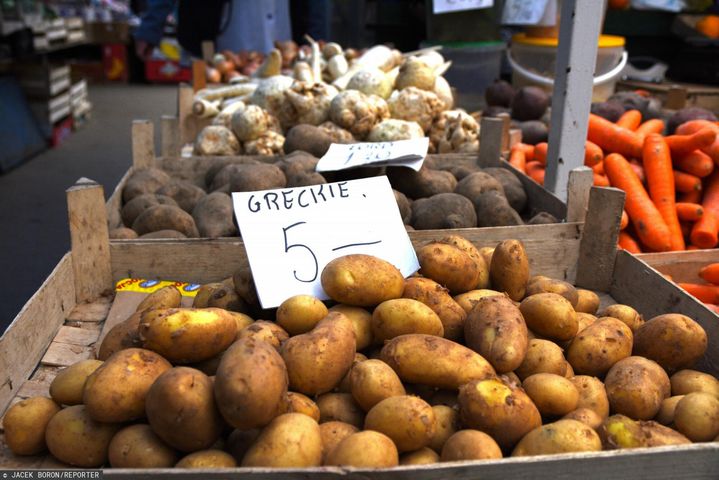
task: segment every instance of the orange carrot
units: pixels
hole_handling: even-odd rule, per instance
[[[599,187],[610,187],[611,185],[606,175],[602,175],[600,174],[594,173],[594,178],[593,185]]]
[[[706,281],[715,285],[719,285],[719,263],[712,263],[701,268],[699,272],[699,277]]]
[[[599,163],[591,167],[596,174],[603,175],[605,174],[603,161],[600,161]]]
[[[622,218],[619,222],[619,230],[624,230],[629,224],[629,215],[627,215],[627,211],[626,210],[622,210]]]
[[[719,305],[703,302],[704,306],[715,313],[718,313],[719,315]]]
[[[704,128],[712,128],[717,133],[717,137],[713,143],[707,147],[700,149],[705,153],[710,156],[717,166],[719,163],[719,123],[715,123],[705,120],[693,120],[680,125],[675,132],[680,135],[686,135],[695,133]]]
[[[693,190],[689,192],[681,192],[677,194],[677,201],[684,203],[700,203],[702,199],[702,190]]]
[[[670,231],[664,220],[636,175],[632,173],[631,167],[628,161],[620,154],[610,154],[605,157],[604,162],[605,170],[612,185],[623,190],[626,194],[625,208],[642,243],[654,251],[667,251],[671,249]]]
[[[689,293],[704,303],[719,304],[719,286],[693,283],[678,282],[678,286],[682,288]]]
[[[526,172],[528,176],[541,185],[544,185],[545,168],[540,162],[536,161],[527,162],[526,167]]]
[[[548,149],[548,142],[541,142],[535,145],[534,156],[534,161],[538,161],[541,165],[546,166],[547,153]]]
[[[703,216],[704,210],[701,204],[694,203],[677,202],[676,205],[677,215],[680,221],[696,222]]]
[[[715,166],[712,158],[701,150],[696,150],[694,151],[682,156],[674,155],[675,160],[674,164],[678,170],[703,178],[709,175],[713,172]]]
[[[646,177],[645,170],[642,164],[637,161],[638,160],[630,159],[629,162],[632,169],[636,175],[642,183],[646,183]]]
[[[519,170],[526,173],[526,158],[524,150],[515,146],[511,149],[509,158],[508,162],[513,166]]]
[[[625,111],[616,122],[616,125],[629,130],[634,131],[640,126],[642,118],[641,111],[634,109]]]
[[[604,156],[602,151],[600,147],[592,142],[587,140],[585,143],[585,148],[584,165],[587,166],[592,167],[596,165],[601,162]]]
[[[664,121],[660,119],[650,119],[641,124],[635,131],[636,134],[639,135],[642,140],[650,133],[656,133],[660,134],[664,132],[665,125]]]
[[[693,175],[687,173],[676,171],[673,172],[676,191],[685,193],[694,190],[701,191],[702,187],[701,179]]]
[[[643,150],[643,160],[650,197],[656,206],[670,231],[672,250],[684,250],[685,245],[679,224],[675,202],[675,190],[671,158],[668,146],[660,134],[649,134],[645,140]]]
[[[597,115],[590,113],[588,128],[588,139],[599,146],[605,152],[618,153],[629,157],[640,158],[642,151],[642,140],[635,132],[621,127]]]
[[[716,216],[711,211],[705,210],[704,214],[694,225],[691,232],[690,239],[692,244],[704,249],[714,248],[719,242],[719,223]]]
[[[690,244],[690,245],[687,246],[686,250],[699,250],[700,248],[698,246]]]
[[[691,230],[693,226],[693,222],[680,221],[680,225],[682,233],[682,234],[686,241],[689,241],[690,239]]]
[[[514,148],[520,149],[524,152],[526,161],[533,161],[534,159],[534,155],[535,147],[536,146],[523,143],[520,143],[522,142],[516,144],[511,148],[515,149]]]
[[[719,219],[719,170],[714,170],[716,171],[706,178],[704,183],[705,189],[702,201],[702,205],[704,208],[705,212],[710,211]]]
[[[637,254],[642,252],[641,248],[636,240],[629,234],[625,231],[620,231],[618,239],[618,246],[623,249],[631,253]]]
[[[716,139],[717,133],[712,127],[707,127],[688,135],[672,135],[665,137],[665,139],[671,151],[672,155],[685,155],[695,150],[706,148],[712,145]]]

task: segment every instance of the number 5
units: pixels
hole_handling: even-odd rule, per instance
[[[301,244],[288,244],[287,232],[291,229],[307,222],[298,222],[282,229],[283,230],[285,249],[285,253],[289,252],[290,249],[295,248],[302,248],[306,249],[311,256],[314,263],[314,272],[311,279],[302,279],[298,277],[296,269],[293,272],[295,279],[301,282],[308,283],[312,283],[317,279],[318,271],[318,264],[317,259],[314,253],[307,245]]]

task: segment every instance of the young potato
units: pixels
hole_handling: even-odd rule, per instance
[[[423,465],[437,463],[440,461],[440,456],[435,451],[428,447],[423,447],[421,449],[403,454],[399,460],[399,465]]]
[[[676,395],[663,400],[659,410],[655,418],[656,421],[664,425],[671,425],[674,420],[674,416],[677,404],[686,395]]]
[[[459,430],[459,414],[457,409],[444,405],[433,405],[432,409],[434,413],[436,427],[435,432],[428,447],[441,454],[443,446],[446,442],[453,434]]]
[[[656,362],[670,372],[693,366],[705,353],[707,346],[707,335],[703,328],[696,322],[687,316],[673,313],[660,315],[649,320],[638,328],[634,336],[634,354],[646,357]]]
[[[323,458],[322,462],[324,465],[328,455],[339,443],[350,435],[359,432],[359,429],[353,425],[338,421],[330,421],[320,424],[320,431],[323,448]]]
[[[320,421],[320,409],[314,401],[305,395],[295,392],[288,392],[280,405],[279,414],[290,413],[300,413],[308,416],[318,422]]]
[[[346,466],[370,468],[390,468],[398,465],[399,461],[397,448],[392,440],[388,436],[376,431],[367,430],[347,436],[327,454],[325,465]]]
[[[179,308],[181,301],[181,293],[177,287],[171,285],[159,289],[147,296],[137,307],[136,312],[142,312],[148,310],[166,308]]]
[[[448,438],[441,451],[441,461],[445,462],[471,460],[500,459],[503,457],[502,452],[498,444],[492,437],[481,431],[469,429],[458,431]]]
[[[463,427],[480,430],[488,434],[503,448],[511,448],[523,437],[533,429],[541,426],[541,416],[539,411],[527,394],[521,389],[498,378],[491,378],[471,382],[461,386],[459,390],[460,415]]]
[[[566,352],[566,358],[576,373],[593,376],[602,376],[618,361],[631,355],[633,338],[632,332],[627,325],[617,319],[609,317],[604,317],[590,325],[583,330],[573,339]]]
[[[519,308],[526,322],[527,327],[539,335],[556,340],[568,340],[576,336],[578,328],[578,323],[574,309],[570,301],[555,293],[538,293],[527,297],[522,301]]]
[[[374,341],[382,344],[387,340],[406,334],[424,334],[442,337],[444,333],[443,325],[439,317],[430,307],[419,301],[407,298],[399,298],[382,302],[374,310],[371,324]]]
[[[389,397],[376,404],[367,414],[364,424],[365,430],[373,430],[383,433],[393,440],[399,452],[407,452],[417,450],[429,445],[436,430],[436,420],[431,406],[418,397],[404,395]]]
[[[493,367],[480,355],[470,349],[449,340],[429,335],[411,334],[397,337],[387,342],[382,349],[380,357],[386,363],[395,371],[403,382],[420,384],[438,388],[456,389],[473,379],[481,379],[495,375]]]
[[[577,287],[576,292],[577,292],[578,300],[575,306],[575,311],[578,312],[595,315],[600,305],[600,300],[598,295],[594,291],[578,288]]]
[[[578,408],[566,414],[562,419],[569,419],[576,420],[588,426],[596,431],[601,427],[604,419],[596,412],[588,408]]]
[[[279,406],[286,394],[288,386],[288,373],[282,358],[272,345],[263,341],[251,338],[243,338],[235,342],[224,354],[218,368],[214,383],[214,390],[216,402],[221,414],[230,425],[236,428],[243,429],[262,427],[268,424],[277,414]]]
[[[351,393],[357,403],[365,412],[369,411],[373,406],[388,397],[399,395],[405,395],[405,390],[400,379],[391,367],[380,360],[372,359],[354,365],[350,371],[350,385]]]
[[[464,327],[464,336],[467,346],[487,359],[497,373],[506,373],[514,370],[521,365],[525,357],[528,345],[527,326],[519,309],[507,296],[490,296],[479,300],[473,310],[468,314]]]
[[[520,301],[524,298],[529,277],[529,262],[523,244],[518,240],[505,240],[496,247],[493,252],[490,267],[490,281],[492,288],[501,292],[506,292],[513,301]]]
[[[104,363],[99,360],[88,359],[76,363],[60,371],[50,384],[49,391],[51,398],[60,405],[74,405],[81,404],[83,400],[83,393],[86,380],[93,372]]]
[[[279,350],[282,344],[289,338],[289,334],[276,323],[264,320],[258,320],[237,332],[236,340],[250,338],[266,342],[277,350]]]
[[[365,307],[374,306],[386,300],[401,297],[404,286],[404,278],[400,271],[392,264],[376,257],[362,254],[341,256],[329,262],[324,268],[321,275],[321,283],[324,290],[330,298],[338,302],[354,306],[361,306]]]
[[[688,438],[676,431],[652,421],[636,421],[621,414],[617,414],[607,418],[599,429],[599,433],[604,449],[608,450],[613,449],[635,448],[687,444],[691,442]]]
[[[236,312],[232,311],[227,311],[227,314],[234,318],[237,326],[237,332],[238,332],[254,323],[254,320],[250,316],[243,313]],[[237,334],[235,338],[237,340]]]
[[[371,345],[373,341],[371,326],[372,314],[363,308],[340,304],[330,307],[329,312],[335,311],[343,314],[349,318],[352,322],[356,340],[356,351],[363,350]]]
[[[494,250],[494,247],[483,247],[478,250],[480,254],[483,258],[487,266],[490,266]]]
[[[148,350],[131,348],[123,350],[114,354],[90,375],[86,380],[83,392],[83,402],[91,418],[96,421],[108,423],[117,423],[130,421],[145,416],[145,400],[147,393],[154,382],[163,372],[171,368],[171,364],[157,353]]]
[[[121,350],[129,348],[138,348],[142,347],[142,342],[139,335],[139,326],[143,312],[136,312],[127,319],[119,323],[110,329],[103,339],[97,352],[97,359],[102,361],[106,360],[115,353]]]
[[[352,425],[360,429],[364,423],[365,414],[351,394],[345,393],[326,393],[319,396],[316,401],[320,414],[319,424],[332,421],[338,421]]]
[[[231,455],[221,450],[212,449],[194,452],[184,457],[175,465],[176,468],[197,469],[234,468],[238,464]]]
[[[454,300],[461,306],[464,311],[468,314],[481,299],[488,296],[505,296],[504,292],[499,292],[495,290],[483,289],[478,289],[463,293],[454,297]]]
[[[608,306],[596,315],[602,317],[611,317],[619,319],[623,322],[635,333],[640,326],[644,323],[643,317],[634,309],[628,305],[618,304],[614,304]]]
[[[210,283],[202,285],[197,291],[196,295],[194,298],[192,308],[206,308],[209,306],[208,303],[214,292],[222,288],[224,284],[217,282],[215,283]]]
[[[719,399],[719,381],[711,375],[702,372],[686,369],[674,373],[670,378],[672,395],[682,395],[695,392],[702,392],[712,394]]]
[[[555,374],[545,373],[539,373],[527,377],[522,384],[525,391],[534,403],[543,417],[563,416],[576,409],[578,404],[579,394],[576,388],[571,381],[564,377]]]
[[[466,292],[475,288],[478,283],[480,275],[480,269],[470,255],[455,246],[438,242],[431,242],[417,249],[417,256],[421,267],[420,272],[423,276],[427,277],[444,286],[454,295]]]
[[[694,442],[699,442],[712,441],[719,433],[719,399],[710,394],[701,392],[695,392],[685,395],[676,405],[674,413],[674,426],[681,433]]]
[[[466,253],[475,261],[479,270],[479,277],[477,283],[472,289],[484,289],[489,287],[489,265],[474,244],[465,238],[458,235],[450,235],[441,239],[439,243],[444,243],[449,245],[453,245]]]
[[[670,388],[669,378],[664,370],[655,362],[639,356],[632,356],[621,360],[611,367],[605,378],[605,386],[612,411],[639,420],[649,420],[657,414],[663,400],[669,396]]]
[[[174,450],[163,443],[159,437],[153,432],[149,425],[143,424],[137,424],[126,427],[115,434],[109,445],[108,454],[110,465],[114,468],[171,468],[177,463],[178,457]]]
[[[45,441],[51,454],[60,461],[80,468],[98,468],[107,462],[109,445],[120,425],[112,423],[103,423],[93,420],[83,405],[74,405],[59,411],[49,420],[45,433]]]
[[[566,362],[565,369],[566,367],[565,375],[564,373],[564,378],[570,379],[574,377],[575,375],[575,373],[570,363],[568,362]]]
[[[282,327],[291,336],[309,332],[321,320],[328,314],[328,310],[322,301],[315,297],[310,295],[295,295],[285,300],[278,308],[276,314],[276,323]]]
[[[293,390],[311,396],[327,392],[333,389],[343,378],[347,373],[352,365],[354,359],[356,343],[352,322],[341,313],[335,311],[330,313],[322,320],[310,332],[290,338],[281,346],[281,355],[287,367],[290,385]]]
[[[566,299],[571,303],[573,308],[577,306],[579,298],[577,290],[574,286],[567,282],[551,278],[549,279],[538,279],[528,284],[526,290],[525,296],[528,297],[540,293],[554,293],[560,295]]]
[[[340,382],[335,389],[336,392],[343,393],[351,393],[351,383],[350,378],[352,368],[357,364],[365,361],[369,359],[363,354],[359,353],[355,353],[355,356],[353,360],[352,365],[346,374]],[[373,359],[378,359],[378,356]]]
[[[256,441],[250,448],[245,455],[242,462],[242,467],[259,467],[282,468],[320,466],[322,459],[322,440],[318,423],[306,415],[295,413],[288,413],[276,417],[268,426],[264,428]]]
[[[527,456],[590,451],[601,451],[602,443],[598,434],[590,427],[578,421],[569,419],[563,419],[552,423],[546,424],[529,432],[516,446],[513,451],[511,456]]]
[[[192,363],[208,359],[227,349],[234,341],[237,335],[237,321],[224,310],[217,308],[195,309],[172,309],[159,309],[147,311],[143,314],[139,327],[139,332],[144,348],[157,352],[169,360],[176,363]]]
[[[199,451],[211,447],[220,436],[224,423],[216,405],[213,390],[213,381],[206,375],[196,369],[185,367],[175,367],[168,370],[158,377],[148,391],[145,403],[145,409],[148,421],[153,431],[168,445],[183,452]]]
[[[566,373],[566,367],[567,363],[560,347],[551,341],[540,339],[529,339],[527,350],[523,362],[515,369],[514,373],[522,380],[533,374],[540,373],[553,373],[562,376]]]
[[[207,309],[212,307],[228,311],[239,312],[246,312],[250,309],[248,305],[235,290],[232,280],[231,278],[226,284],[224,281],[222,286],[213,290],[207,301]]]
[[[603,419],[608,417],[609,413],[609,402],[604,385],[598,378],[584,375],[577,375],[570,379],[576,388],[579,394],[577,408],[586,408],[594,411]]]
[[[592,314],[581,312],[577,312],[576,317],[578,322],[578,326],[577,335],[581,332],[586,328],[591,325],[599,319],[596,316]]]
[[[462,338],[464,321],[466,317],[466,311],[449,295],[448,290],[433,280],[421,277],[410,277],[405,282],[405,287],[402,296],[404,298],[413,299],[421,302],[433,310],[439,318],[442,324],[444,332],[444,337],[454,341],[457,341]]]
[[[9,408],[3,418],[4,439],[7,445],[15,455],[37,455],[46,450],[45,431],[49,422],[60,410],[60,406],[48,397],[32,397],[21,401]]]

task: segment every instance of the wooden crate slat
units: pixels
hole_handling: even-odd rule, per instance
[[[53,341],[56,342],[79,346],[92,346],[98,339],[99,335],[99,331],[94,331],[75,327],[61,326]]]
[[[48,348],[41,360],[42,365],[49,366],[61,366],[65,367],[86,359],[94,358],[92,347],[74,345],[63,343],[53,341]]]
[[[76,305],[67,316],[67,321],[86,322],[102,322],[106,317],[109,311],[112,302],[110,297],[101,297],[94,302]]]

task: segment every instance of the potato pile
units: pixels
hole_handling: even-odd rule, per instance
[[[47,448],[56,459],[74,466],[131,468],[312,467],[334,465],[376,468],[445,462],[714,441],[719,434],[719,379],[691,369],[707,348],[707,334],[694,320],[675,312],[645,320],[629,305],[612,305],[601,310],[597,294],[545,276],[530,276],[528,259],[521,241],[508,239],[495,247],[478,249],[463,237],[451,236],[419,247],[420,273],[406,279],[387,261],[358,253],[334,259],[322,270],[321,283],[333,301],[323,302],[307,294],[290,297],[274,311],[255,312],[251,307],[254,288],[245,268],[226,281],[202,285],[191,308],[180,308],[180,292],[171,286],[147,296],[130,318],[112,328],[98,349],[98,359],[80,362],[60,372],[50,387],[51,398],[33,397],[10,407],[4,421],[6,443],[18,455],[40,454]]]

